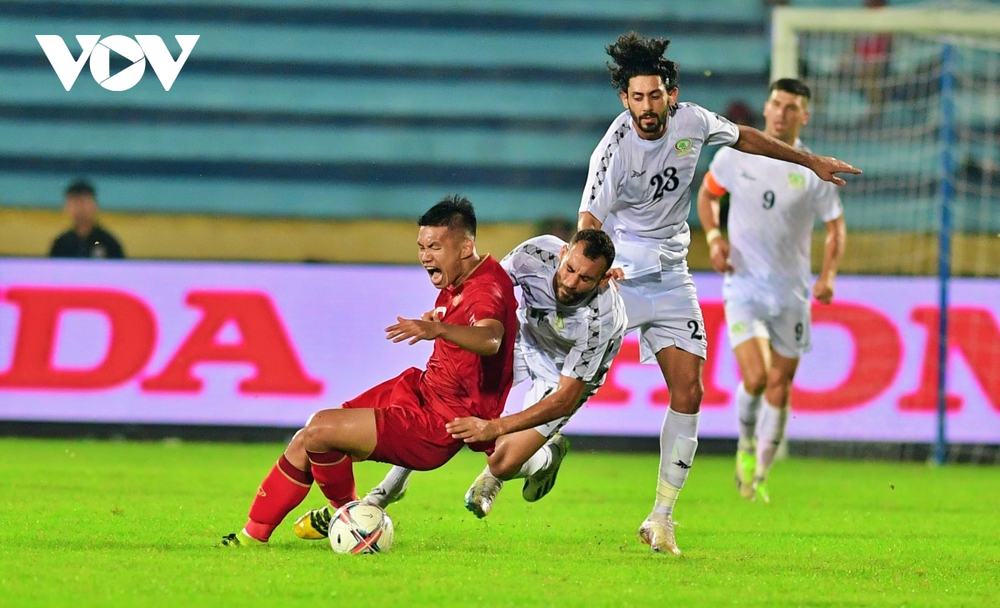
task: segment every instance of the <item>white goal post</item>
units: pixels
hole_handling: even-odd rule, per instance
[[[921,426],[939,464],[959,454],[948,445],[964,443],[960,436],[949,442],[945,421],[957,428],[962,424],[954,395],[959,385],[970,387],[972,406],[1000,411],[1000,351],[992,330],[1000,328],[1000,304],[962,297],[951,275],[1000,278],[1000,5],[964,4],[959,7],[887,7],[875,9],[775,8],[772,17],[771,80],[802,77],[812,89],[811,117],[803,136],[815,152],[845,159],[865,171],[863,175],[850,176],[841,192],[850,229],[882,245],[866,251],[864,272],[874,274],[910,274],[937,277],[938,290],[932,321],[925,322],[927,360],[919,396],[899,400],[906,406],[936,414],[936,429]],[[963,330],[964,319],[973,313],[979,315],[977,330]],[[969,366],[977,368],[977,380],[969,380]],[[975,355],[990,363],[971,365]],[[1000,444],[999,433],[988,443]]]
[[[786,77],[798,77],[799,45],[799,33],[807,31],[842,32],[878,32],[924,34],[948,34],[977,37],[993,37],[1000,42],[1000,10],[977,10],[965,11],[913,8],[841,9],[778,7],[773,10],[772,23],[772,59],[771,80]]]

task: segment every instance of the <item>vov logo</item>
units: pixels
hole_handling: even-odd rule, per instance
[[[82,51],[78,58],[73,57],[62,37],[57,35],[36,35],[36,38],[66,91],[71,89],[89,58],[91,74],[101,87],[113,91],[125,91],[136,85],[142,78],[148,61],[165,90],[169,91],[198,40],[200,35],[177,35],[173,36],[182,50],[176,61],[160,37],[153,35],[137,35],[133,38],[116,34],[102,38],[98,35],[75,35]],[[110,73],[110,60],[112,51],[133,63],[112,76]]]

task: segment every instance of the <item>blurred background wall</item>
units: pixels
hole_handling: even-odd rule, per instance
[[[255,0],[241,3],[135,0],[98,2],[0,2],[0,256],[41,256],[66,223],[60,212],[64,187],[74,178],[87,177],[96,185],[105,223],[120,236],[131,258],[255,259],[410,263],[414,257],[411,226],[415,217],[446,193],[460,192],[472,198],[483,224],[482,247],[500,256],[524,238],[574,221],[591,151],[621,107],[607,74],[604,47],[628,29],[673,40],[668,54],[681,65],[681,98],[758,127],[769,72],[769,2],[746,0],[699,2],[631,0],[625,12],[619,3],[596,0],[388,1]],[[71,91],[64,90],[35,39],[35,34],[61,34],[75,57],[81,52],[73,37],[79,34],[132,35],[159,34],[177,57],[176,33],[201,36],[171,90],[165,91],[150,69],[136,87],[119,93],[102,89],[85,66]],[[862,201],[850,201],[848,216],[853,235],[843,270],[908,272],[906,268],[880,269],[875,261],[886,229],[906,229],[907,216],[889,226]],[[702,238],[694,238],[692,267],[708,268]],[[858,6],[859,2],[808,0],[794,6]],[[712,156],[701,157],[703,171]]]

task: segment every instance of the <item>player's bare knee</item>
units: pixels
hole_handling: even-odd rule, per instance
[[[513,462],[510,458],[504,459],[494,462],[490,461],[489,466],[491,474],[495,477],[502,480],[509,480],[520,470],[520,464]]]
[[[295,467],[304,470],[308,465],[308,459],[304,443],[303,432],[304,429],[297,431],[289,442],[284,453],[286,459]]]
[[[790,386],[781,382],[780,384],[769,385],[765,393],[765,398],[767,402],[775,407],[782,407],[788,402],[790,394]]]
[[[491,474],[499,479],[505,480],[509,479],[520,469],[521,463],[515,462],[515,458],[510,450],[503,449],[503,446],[499,446],[497,450],[492,454],[488,460],[488,465]]]
[[[322,415],[316,414],[307,422],[306,426],[295,435],[301,438],[301,443],[305,451],[310,452],[321,452],[329,450],[327,438],[330,428],[328,421],[324,421]]]
[[[745,390],[751,395],[757,396],[764,393],[768,384],[768,379],[763,370],[754,370],[747,373],[743,380]]]
[[[700,382],[696,382],[684,387],[677,387],[675,390],[671,390],[671,398],[670,408],[677,412],[685,414],[692,414],[700,412],[700,406],[704,393],[704,388]]]

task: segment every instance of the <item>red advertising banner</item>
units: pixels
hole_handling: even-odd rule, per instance
[[[436,293],[421,268],[407,267],[26,260],[0,260],[0,420],[300,426],[313,411],[337,405],[410,365],[423,366],[430,345],[404,346],[385,341],[383,329],[400,316],[417,317],[432,305]],[[812,351],[803,357],[792,398],[793,414],[788,435],[802,439],[932,441],[935,425],[938,340],[935,280],[926,278],[840,277],[834,305],[813,307]],[[1000,443],[1000,281],[959,279],[952,282],[952,309],[949,316],[948,426],[950,442]],[[636,336],[630,335],[612,367],[606,384],[572,420],[566,431],[579,434],[657,436],[669,395],[656,366],[640,365]],[[700,433],[702,437],[734,437],[736,426],[732,395],[740,377],[727,341],[721,298],[721,276],[695,275],[710,343]],[[518,410],[525,386],[514,390],[507,409]]]

